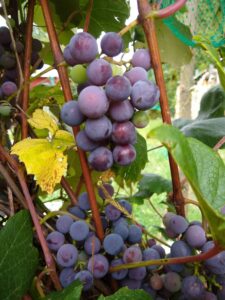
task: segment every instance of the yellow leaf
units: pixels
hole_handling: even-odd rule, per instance
[[[57,119],[51,112],[47,111],[49,112],[40,109],[36,109],[32,116],[28,121],[30,125],[37,129],[48,129],[52,135],[58,130]]]
[[[72,134],[66,131],[62,130],[57,130],[55,134],[53,139],[52,142],[54,148],[59,149],[62,151],[66,150],[68,148],[75,146],[75,142],[74,138]]]
[[[28,138],[19,142],[12,147],[12,154],[15,154],[19,156],[19,160],[25,164],[26,168],[28,174],[34,175],[37,182],[42,190],[50,194],[53,193],[55,185],[61,181],[61,177],[66,174],[67,166],[67,156],[64,155],[62,149],[58,150],[57,148],[53,147],[53,144],[46,139],[32,139]]]

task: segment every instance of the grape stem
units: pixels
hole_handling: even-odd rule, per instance
[[[163,217],[156,207],[155,207],[150,198],[148,200],[149,204],[155,212],[160,218],[161,220]]]
[[[219,140],[219,141],[213,148],[213,150],[217,151],[218,150],[225,144],[225,136],[223,137]]]
[[[216,255],[222,251],[224,249],[219,246],[220,245],[215,245],[213,248],[208,251],[207,252],[192,256],[181,257],[152,260],[138,262],[126,264],[119,265],[114,267],[110,267],[109,272],[114,272],[125,269],[130,269],[140,267],[145,267],[153,265],[162,265],[177,264],[181,264],[199,262],[206,260]]]
[[[71,201],[72,206],[73,205],[76,205],[78,203],[77,198],[69,183],[64,176],[61,178],[61,182],[60,182],[62,186],[66,192],[69,197]]]
[[[84,26],[84,32],[87,32],[89,27],[91,15],[93,7],[93,0],[89,0],[88,8],[87,10]]]

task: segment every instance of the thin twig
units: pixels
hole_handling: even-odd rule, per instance
[[[84,26],[84,32],[87,32],[88,30],[88,29],[90,22],[91,14],[93,6],[93,0],[89,0],[88,8],[87,10]]]
[[[149,204],[159,217],[162,219],[163,217],[157,209],[153,204],[150,198],[148,200]]]
[[[225,136],[223,137],[219,140],[219,141],[213,148],[213,150],[217,151],[218,150],[225,144]]]
[[[11,188],[8,186],[7,188],[8,196],[10,211],[10,216],[13,216],[15,213],[14,205],[13,200],[13,196]]]
[[[69,197],[71,201],[71,203],[72,205],[76,205],[78,203],[77,198],[75,194],[70,185],[64,176],[63,176],[60,183],[61,183],[62,186],[66,192]]]

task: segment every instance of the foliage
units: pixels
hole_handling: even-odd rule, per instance
[[[76,281],[70,285],[66,288],[59,292],[54,292],[50,294],[44,298],[42,299],[45,300],[80,300],[80,298],[82,290],[82,285],[77,281]]]
[[[142,290],[136,290],[132,291],[127,288],[122,288],[117,291],[117,292],[110,296],[104,297],[105,296],[100,296],[98,300],[129,300],[127,299],[134,300],[132,299],[139,300],[151,300],[152,298],[147,293]]]

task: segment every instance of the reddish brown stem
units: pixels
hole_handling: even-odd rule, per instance
[[[49,270],[51,270],[49,273],[56,289],[61,291],[61,287],[56,271],[55,263],[51,254],[48,247],[39,222],[32,199],[27,186],[25,176],[21,167],[9,154],[10,153],[6,152],[4,148],[0,144],[0,153],[7,161],[14,170],[17,175],[23,193],[34,224],[40,244],[42,248],[45,259],[46,264]]]
[[[93,6],[93,0],[89,0],[89,3],[86,15],[86,17],[84,25],[84,32],[87,32],[89,27],[91,14]]]
[[[168,123],[166,124],[171,124],[171,119],[166,89],[161,62],[156,33],[154,19],[150,18],[151,19],[146,19],[145,17],[151,10],[150,6],[147,0],[138,0],[139,18],[142,24],[148,45],[151,57],[151,61],[153,68],[157,84],[159,88],[160,92],[160,103],[163,122]],[[177,213],[183,216],[185,215],[184,202],[180,181],[178,168],[175,162],[169,153],[169,161],[171,173],[173,189],[173,198],[172,200],[175,206]]]
[[[163,9],[159,10],[156,14],[157,17],[162,18],[166,18],[172,15],[184,6],[187,1],[188,0],[177,0],[176,3],[173,4]]]
[[[40,2],[45,20],[46,25],[52,50],[54,56],[55,64],[57,67],[58,72],[62,88],[64,95],[66,101],[69,101],[73,99],[72,93],[70,85],[66,67],[59,64],[64,61],[62,52],[59,44],[58,37],[56,32],[47,0],[40,0]],[[88,195],[89,195],[90,203],[94,221],[96,226],[96,232],[101,241],[104,237],[104,233],[100,216],[98,209],[97,203],[89,169],[88,166],[85,153],[78,148],[78,152],[85,182]],[[79,131],[79,127],[74,127],[73,131],[75,138]]]
[[[213,150],[219,150],[225,143],[225,135],[224,137],[220,139],[218,143],[213,147]]]
[[[71,201],[72,206],[73,205],[75,205],[79,202],[77,202],[77,198],[70,185],[66,179],[64,178],[66,177],[62,177],[61,182],[61,184],[64,189],[68,195]]]
[[[22,102],[21,104],[23,112],[21,116],[22,138],[23,139],[27,138],[28,134],[28,124],[26,116],[27,108],[28,110],[29,100],[30,76],[31,55],[32,49],[32,38],[33,20],[34,12],[35,0],[29,0],[28,3],[27,21],[26,28],[26,41],[25,45],[24,64],[24,86],[22,96]]]

